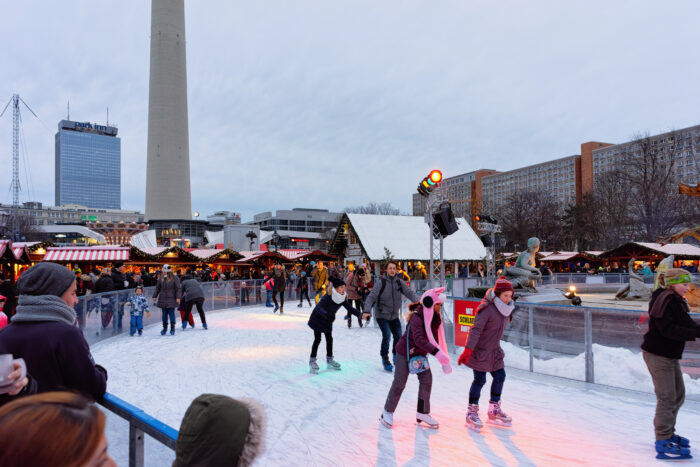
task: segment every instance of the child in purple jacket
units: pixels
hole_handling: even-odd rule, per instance
[[[440,314],[441,307],[446,298],[443,292],[445,288],[437,288],[426,291],[423,295],[420,302],[410,305],[406,318],[407,329],[396,345],[396,364],[393,381],[380,420],[382,424],[389,428],[393,426],[393,415],[406,384],[409,373],[408,364],[409,359],[418,355],[426,357],[429,353],[437,358],[446,374],[451,373],[450,359],[447,354],[446,342]],[[430,428],[439,428],[438,422],[430,416],[430,397],[432,385],[432,374],[429,368],[417,374],[419,382],[418,401],[416,417],[417,423],[425,422]]]
[[[480,393],[486,381],[486,373],[490,372],[493,378],[491,387],[488,414],[488,423],[504,426],[511,426],[513,420],[501,410],[500,400],[506,374],[504,368],[504,353],[500,346],[500,340],[514,309],[513,298],[513,285],[502,275],[496,282],[493,291],[489,290],[486,297],[479,305],[473,327],[469,334],[467,345],[458,360],[458,365],[464,364],[473,369],[474,378],[469,393],[469,403],[466,416],[467,427],[479,432],[483,426],[478,414]]]

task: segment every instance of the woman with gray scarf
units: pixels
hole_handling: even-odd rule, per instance
[[[101,399],[106,390],[107,372],[102,366],[96,365],[81,331],[75,326],[76,314],[73,308],[77,301],[75,275],[65,267],[54,263],[39,263],[23,273],[18,283],[19,299],[17,310],[9,325],[0,332],[0,354],[10,353],[16,358],[23,358],[35,386],[28,393],[60,390],[70,390],[77,391],[93,400]],[[8,401],[7,396],[0,396],[0,405]]]

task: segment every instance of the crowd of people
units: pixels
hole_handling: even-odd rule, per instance
[[[0,395],[0,465],[115,465],[108,454],[104,428],[104,415],[92,404],[105,396],[109,372],[94,361],[77,321],[78,274],[58,264],[45,262],[29,268],[17,282],[18,302],[10,324],[0,331],[0,355],[12,355],[13,361]],[[431,414],[432,375],[428,355],[432,355],[447,375],[453,371],[446,346],[441,309],[446,300],[443,288],[429,289],[420,296],[408,286],[395,260],[386,262],[382,276],[374,278],[366,266],[327,268],[321,261],[288,271],[279,264],[264,273],[264,284],[277,311],[283,314],[284,296],[288,281],[299,290],[300,306],[306,301],[313,308],[307,322],[313,333],[309,365],[311,373],[318,373],[317,355],[321,340],[325,339],[327,369],[340,370],[341,366],[334,358],[332,329],[338,311],[344,307],[349,327],[354,315],[361,327],[373,315],[382,334],[379,349],[382,367],[394,375],[379,421],[387,428],[394,427],[394,414],[411,373],[417,375],[419,386],[415,421],[437,430],[439,423]],[[684,400],[685,391],[679,363],[686,343],[700,337],[700,327],[690,318],[685,296],[693,277],[684,269],[671,269],[663,273],[649,305],[648,329],[642,344],[643,357],[653,381],[657,402],[654,424],[658,457],[667,459],[690,458],[690,441],[676,433],[676,418]],[[239,465],[249,465],[261,451],[264,437],[265,413],[255,401],[205,393],[194,400],[181,421],[174,465],[219,465],[219,460],[239,459]],[[474,324],[458,364],[472,369],[473,378],[465,405],[467,427],[478,432],[484,426],[479,415],[479,402],[487,374],[492,375],[486,422],[509,427],[513,421],[500,406],[506,376],[501,338],[514,310],[512,283],[501,276],[477,307]],[[156,278],[152,300],[162,313],[163,326],[161,334],[175,334],[175,308],[183,304],[182,327],[187,327],[192,310],[196,307],[206,330],[200,281],[192,270],[179,276],[166,264]],[[143,332],[142,314],[149,313],[148,298],[143,296],[143,285],[135,283],[128,301],[132,315],[130,335]],[[107,273],[101,272],[94,287],[129,287],[129,282],[117,262]],[[404,296],[410,303],[403,330],[400,315]],[[53,448],[57,445],[77,445],[77,449]],[[52,436],[52,443],[37,442]]]

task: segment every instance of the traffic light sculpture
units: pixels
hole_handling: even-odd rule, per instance
[[[424,178],[418,186],[417,190],[419,194],[423,196],[428,197],[439,184],[442,180],[442,171],[435,169],[430,172],[429,175]]]
[[[498,220],[488,215],[482,214],[477,214],[475,217],[476,222],[479,223],[498,224]]]

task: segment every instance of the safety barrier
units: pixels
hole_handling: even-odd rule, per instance
[[[512,321],[507,324],[502,341],[506,356],[506,365],[532,372],[551,375],[617,387],[650,391],[650,379],[634,379],[638,376],[647,376],[646,368],[640,355],[642,338],[648,327],[645,314],[638,311],[563,305],[516,303]],[[686,396],[690,399],[700,401],[700,341],[687,342],[681,367],[690,384],[686,389]],[[451,297],[452,306],[459,306],[458,301],[467,302],[466,308],[477,305],[478,300]],[[456,341],[458,332],[464,332],[470,325],[461,325],[458,317],[454,324]],[[700,314],[692,314],[694,320],[700,322]]]

